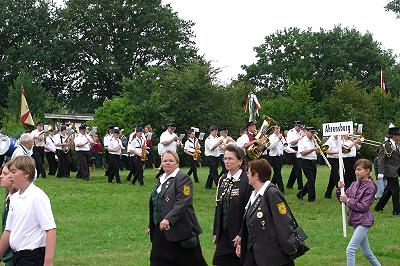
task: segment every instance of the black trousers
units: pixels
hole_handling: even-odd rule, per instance
[[[296,157],[296,154],[289,154],[290,159],[293,163],[292,169],[289,177],[288,180],[286,187],[291,188],[293,188],[295,182],[297,181],[298,190],[301,190],[303,187],[302,170],[300,162],[300,159]],[[294,148],[297,150],[297,147]]]
[[[109,158],[108,177],[108,182],[111,183],[115,177],[117,183],[121,183],[120,178],[119,170],[120,164],[120,155],[113,154],[109,154]]]
[[[185,154],[186,158],[190,165],[190,168],[187,174],[188,175],[190,176],[193,172],[193,177],[195,182],[198,183],[199,183],[199,179],[197,173],[197,163],[191,155]]]
[[[39,177],[41,174],[43,178],[46,178],[46,172],[44,168],[44,155],[45,157],[44,147],[38,147],[34,146],[33,149],[33,153],[32,157],[34,158],[36,166],[37,173],[37,177]]]
[[[382,196],[376,205],[375,210],[383,210],[388,201],[389,201],[390,197],[392,197],[393,209],[393,214],[400,214],[399,192],[399,182],[398,177],[385,177],[387,180],[387,186],[386,186]]]
[[[136,170],[135,165],[134,156],[129,156],[128,160],[130,168],[130,170],[126,179],[128,181],[130,181],[132,177],[136,175]]]
[[[284,188],[281,171],[283,166],[283,156],[270,156],[270,160],[269,161],[273,169],[273,176],[271,181],[274,185],[275,183],[281,191],[282,192],[284,192]]]
[[[316,160],[314,160],[300,159],[300,161],[301,167],[307,179],[307,181],[302,190],[299,191],[299,196],[303,197],[308,194],[308,201],[315,201],[316,197],[315,189],[316,173],[317,168],[316,165]]]
[[[70,167],[69,169],[71,162],[71,152],[65,153],[61,150],[57,149],[56,152],[58,159],[58,166],[57,177],[69,177],[70,175]]]
[[[55,157],[56,154],[53,152],[45,152],[45,155],[49,166],[49,170],[48,174],[51,175],[55,175],[57,173],[58,163]]]
[[[144,185],[143,176],[143,164],[144,162],[142,161],[140,156],[135,155],[133,158],[134,164],[135,169],[136,169],[134,177],[132,181],[132,184],[135,184],[137,180],[140,184],[140,185]]]
[[[88,180],[89,180],[90,173],[89,169],[90,157],[90,151],[77,151],[77,156],[79,160],[79,166],[78,171],[76,177],[81,179]]]
[[[16,252],[14,252],[13,262],[15,266],[39,265],[42,266],[44,265],[45,249],[44,247],[43,247],[32,250],[24,250]]]
[[[247,251],[245,255],[244,266],[260,266],[262,265],[258,265],[255,259],[254,254],[254,250],[252,246],[250,249],[250,250]],[[295,266],[294,261],[292,261],[286,264],[280,266]]]
[[[109,174],[109,169],[110,159],[110,155],[108,150],[105,150],[105,160],[104,164],[106,167],[105,176],[108,176]]]
[[[214,181],[215,185],[217,186],[219,178],[218,173],[218,169],[219,157],[209,156],[207,156],[206,159],[206,163],[208,164],[209,168],[209,174],[206,183],[205,188],[207,189],[211,189],[213,181]]]
[[[219,177],[228,172],[226,168],[223,160],[224,156],[224,154],[220,154],[219,159],[219,164],[220,164],[222,168],[220,174],[219,172]]]
[[[337,185],[339,181],[339,159],[333,158],[327,158],[330,164],[331,164],[331,168],[330,175],[328,183],[325,194],[325,198],[331,198],[332,196],[332,192],[335,187],[337,187]]]
[[[345,189],[346,191],[355,180],[356,182],[356,177],[354,167],[354,165],[357,159],[355,158],[357,157],[345,157],[347,158],[343,158],[343,161],[345,170],[344,179],[345,185]]]

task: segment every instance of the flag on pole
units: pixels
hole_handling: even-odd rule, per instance
[[[381,69],[381,88],[382,94],[386,95],[388,92],[387,92],[384,80],[383,72]]]
[[[24,90],[22,87],[21,92],[21,111],[20,120],[19,118],[20,123],[34,126],[35,125],[32,118],[28,105],[26,99]]]
[[[245,114],[246,113],[248,109],[249,113],[249,122],[254,121],[255,121],[258,116],[259,116],[258,109],[262,108],[255,94],[254,93],[250,93],[248,96],[244,110]]]

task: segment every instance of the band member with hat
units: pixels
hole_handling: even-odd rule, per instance
[[[236,145],[240,148],[246,153],[246,150],[243,148],[244,142],[245,144],[248,138],[247,133],[247,128],[245,127],[243,127],[239,129],[239,135],[240,135],[236,141]]]
[[[252,190],[248,182],[247,173],[244,168],[245,156],[244,151],[235,145],[230,144],[226,146],[224,156],[224,162],[228,172],[219,179],[216,195],[216,206],[214,219],[213,236],[216,247],[213,260],[213,265],[228,266],[240,265],[240,259],[236,255],[235,251],[236,247],[240,242],[240,234],[245,208],[250,196]]]
[[[143,152],[147,152],[146,147],[146,141],[143,135],[143,128],[141,127],[137,127],[135,131],[136,131],[136,134],[132,141],[130,145],[128,145],[129,152],[133,154],[134,155],[133,159],[135,172],[134,177],[132,180],[132,185],[135,185],[137,180],[139,182],[140,186],[144,186],[143,173],[144,169],[143,165],[144,163],[142,159]]]
[[[57,171],[58,164],[56,158],[56,150],[54,133],[54,129],[50,126],[49,127],[48,131],[48,135],[45,139],[45,147],[44,145],[46,159],[47,159],[49,170],[48,174],[53,176],[56,175]]]
[[[186,158],[190,164],[190,168],[187,174],[190,176],[193,172],[193,176],[195,183],[199,183],[199,181],[197,173],[197,164],[194,158],[196,147],[196,145],[199,150],[201,147],[199,141],[195,136],[195,133],[193,129],[189,129],[187,133],[188,138],[187,139],[184,146],[184,151]],[[201,152],[200,149],[199,152]]]
[[[317,168],[317,152],[319,152],[319,148],[315,146],[315,141],[314,136],[316,129],[313,127],[307,127],[306,135],[298,143],[298,152],[300,155],[300,163],[303,171],[307,179],[307,181],[302,190],[297,193],[297,198],[301,199],[308,194],[308,201],[311,202],[315,201],[316,196],[315,193],[315,184]]]
[[[391,196],[392,198],[393,208],[392,215],[400,215],[399,190],[399,180],[398,180],[400,165],[400,151],[398,145],[399,140],[400,142],[400,130],[398,127],[389,128],[387,139],[379,148],[378,163],[378,179],[386,178],[387,184],[384,191],[382,196],[379,200],[375,207],[375,211],[383,211],[384,208]]]
[[[109,163],[108,178],[108,183],[112,183],[114,178],[115,178],[117,183],[121,184],[119,171],[120,165],[120,158],[123,147],[122,142],[119,137],[120,133],[119,129],[114,129],[113,132],[113,136],[109,142],[107,148],[109,152],[109,159],[110,159]]]
[[[175,132],[176,128],[176,124],[174,123],[170,123],[165,126],[167,127],[165,131],[161,134],[160,138],[160,142],[158,145],[158,152],[161,157],[161,163],[163,154],[167,151],[172,151],[176,152],[179,141],[180,141],[178,136],[177,136]],[[163,168],[160,165],[160,170],[158,174],[157,173],[156,178],[159,178],[164,172]]]
[[[86,134],[86,125],[83,124],[79,126],[79,133],[75,138],[74,140],[76,153],[79,160],[79,166],[78,171],[76,177],[80,179],[82,179],[88,181],[90,176],[89,166],[90,160],[90,147],[94,142],[92,138]]]
[[[214,181],[215,185],[217,186],[219,178],[218,172],[219,156],[219,146],[222,144],[223,140],[219,138],[218,137],[218,127],[214,125],[210,127],[210,134],[207,138],[205,142],[205,149],[206,163],[208,164],[209,168],[209,173],[205,187],[207,189],[211,189],[213,181]]]
[[[292,162],[292,169],[289,177],[287,183],[286,187],[292,189],[294,184],[297,179],[297,186],[299,191],[303,188],[303,184],[302,173],[300,162],[300,155],[297,153],[289,153],[289,157],[291,162]],[[302,130],[303,126],[302,122],[300,120],[296,120],[292,123],[294,123],[294,127],[288,131],[287,138],[286,138],[290,148],[296,151],[298,151],[298,143],[300,140],[304,135]]]
[[[38,178],[40,175],[44,178],[46,178],[46,172],[44,168],[44,155],[45,157],[44,149],[45,141],[44,128],[44,124],[40,121],[36,123],[36,129],[31,132],[31,134],[33,138],[34,143],[33,148],[33,153],[32,157],[34,158],[36,164],[37,176]]]
[[[237,146],[241,148],[245,151],[252,145],[256,143],[260,143],[260,141],[255,139],[255,138],[257,134],[256,123],[255,121],[251,121],[247,123],[247,134],[244,134],[242,135],[243,137],[238,139],[237,144]]]

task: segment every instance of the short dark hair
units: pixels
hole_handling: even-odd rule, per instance
[[[240,160],[244,160],[245,158],[245,154],[243,150],[237,146],[232,144],[228,144],[230,145],[227,145],[225,151],[228,151],[234,153],[237,159]]]
[[[264,183],[268,180],[270,180],[272,169],[270,165],[266,159],[257,159],[259,160],[254,160],[249,162],[248,164],[248,168],[252,174],[253,176],[256,172],[257,173],[260,181]]]

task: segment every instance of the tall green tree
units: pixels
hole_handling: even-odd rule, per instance
[[[63,60],[64,70],[63,76],[65,83],[64,94],[70,106],[76,110],[89,111],[101,105],[104,99],[110,99],[121,94],[122,88],[119,84],[124,77],[131,77],[138,69],[145,69],[151,66],[178,66],[195,57],[197,52],[193,42],[192,22],[180,19],[169,5],[162,5],[160,0],[141,1],[137,0],[113,0],[107,1],[69,0],[60,15],[65,27],[65,35],[63,39],[63,48],[68,56]]]
[[[242,67],[246,72],[242,79],[249,80],[256,86],[273,93],[281,93],[286,90],[290,80],[308,80],[312,82],[312,97],[318,101],[333,90],[338,81],[343,80],[347,74],[356,77],[369,92],[379,83],[379,74],[381,69],[390,69],[395,64],[395,57],[390,50],[383,50],[378,42],[374,40],[371,33],[362,34],[355,29],[342,28],[337,25],[334,29],[326,31],[322,29],[318,32],[314,32],[309,29],[305,31],[297,28],[284,29],[266,37],[263,44],[255,48],[257,55],[257,63]]]
[[[397,18],[400,18],[400,0],[393,0],[389,1],[387,5],[386,4],[385,8],[387,11],[391,11],[395,13],[397,16]]]

